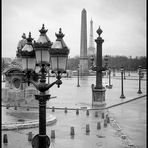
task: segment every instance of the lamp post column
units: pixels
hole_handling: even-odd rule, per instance
[[[121,71],[121,94],[120,98],[124,99],[125,97],[123,93],[123,76],[124,70],[122,66]]]
[[[35,97],[37,101],[38,99],[39,103],[39,136],[38,134],[39,140],[39,148],[46,148],[48,144],[48,148],[50,144],[49,138],[48,140],[45,140],[49,137],[46,135],[46,101],[49,100],[50,96],[51,95],[46,95],[43,93],[41,94],[40,92],[40,95],[36,95]]]
[[[39,144],[39,148],[46,148],[50,146],[50,140],[48,136],[46,134],[46,101],[50,99],[50,95],[48,94],[46,94],[46,73],[44,73],[45,71],[44,72],[44,67],[42,67],[41,70],[42,74],[41,75],[41,79],[38,87],[40,92],[40,94],[39,95],[35,95],[35,99],[39,101],[39,135],[36,136],[38,136]]]
[[[92,86],[92,97],[93,101],[91,102],[93,102],[92,106],[97,107],[104,106],[106,104],[105,101],[105,91],[106,91],[102,84],[102,73],[103,69],[102,64],[102,44],[104,41],[100,36],[103,31],[102,31],[99,26],[99,30],[98,28],[97,32],[99,36],[95,41],[97,45],[96,58],[96,67],[93,68],[94,71],[96,71],[96,84],[95,88],[93,83]]]
[[[141,88],[141,66],[139,66],[139,72],[138,70],[139,76],[139,89],[137,93],[140,94],[142,93]]]
[[[95,41],[97,44],[96,59],[96,87],[94,88],[98,89],[102,89],[103,85],[102,87],[102,44],[104,41],[100,36],[102,32],[102,31],[99,26],[99,30],[98,28],[97,32],[99,36]]]

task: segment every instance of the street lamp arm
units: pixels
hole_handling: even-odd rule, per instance
[[[53,82],[54,83],[48,84],[46,86],[47,90],[48,89],[52,87],[53,85],[57,84],[59,88],[59,86],[63,83],[62,82],[61,80],[57,80]]]
[[[42,83],[37,83],[31,79],[30,78],[29,82],[34,85],[36,89],[42,92],[45,92],[46,91],[54,85],[57,84],[59,88],[59,86],[63,83],[62,82],[61,80],[57,80],[50,84],[43,83],[41,82]]]

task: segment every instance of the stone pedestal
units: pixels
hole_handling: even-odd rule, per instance
[[[80,76],[88,76],[89,73],[88,68],[88,58],[86,56],[85,58],[83,57],[84,58],[80,57]]]
[[[106,104],[105,99],[105,93],[106,89],[104,88],[100,89],[96,89],[94,86],[94,84],[92,84],[92,106],[95,107],[105,107]]]

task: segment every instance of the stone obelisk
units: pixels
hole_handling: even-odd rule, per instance
[[[87,49],[87,14],[85,9],[83,9],[81,15],[81,35],[80,50],[80,74],[81,76],[85,76],[88,75],[89,71],[88,73],[88,64]]]
[[[90,31],[89,42],[88,55],[88,56],[92,56],[93,55],[94,57],[95,53],[94,41],[93,34],[93,22],[91,18],[90,25]]]

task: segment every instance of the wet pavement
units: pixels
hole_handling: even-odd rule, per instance
[[[57,118],[57,121],[53,124],[47,127],[47,134],[50,138],[51,134],[51,130],[55,130],[55,139],[51,139],[51,143],[50,148],[60,148],[58,147],[67,148],[124,148],[129,147],[146,148],[146,101],[147,103],[146,96],[126,104],[105,110],[101,111],[90,110],[88,115],[86,115],[86,107],[91,110],[92,100],[91,84],[95,84],[95,76],[80,78],[80,87],[77,87],[77,77],[67,78],[62,79],[63,83],[59,89],[57,86],[53,86],[50,90],[50,94],[57,97],[48,101],[47,107],[58,107],[63,108],[62,110],[56,109],[53,113],[51,109],[47,109],[47,117],[51,114]],[[121,91],[121,86],[120,80],[118,76],[112,78],[111,82],[114,87],[111,89],[106,89],[106,102],[108,106],[126,101],[147,94],[146,89],[146,80],[142,80],[141,85],[141,89],[143,93],[141,95],[137,94],[138,88],[138,77],[135,73],[134,77],[127,77],[124,81],[124,95],[127,97],[123,100],[120,99]],[[31,132],[35,135],[38,134],[38,128],[30,128],[30,129],[7,131],[2,131],[2,135],[7,133],[8,139],[8,144],[2,144],[2,148],[31,148],[31,142],[28,141],[28,133]],[[110,117],[110,123],[107,124],[107,127],[104,127],[104,120],[102,117],[103,112]],[[15,120],[11,115],[11,119],[7,114],[3,113],[3,122],[10,122]],[[79,113],[80,114],[76,115],[76,110],[68,110],[66,114],[64,111],[64,107],[76,109],[79,108]],[[103,83],[104,85],[108,84],[108,78],[103,78]],[[71,137],[71,127],[74,127],[75,135]],[[89,124],[90,132],[86,133],[86,125]],[[101,129],[97,129],[98,122],[102,123],[101,124]],[[52,82],[55,79],[51,77],[50,81]],[[38,113],[38,110],[35,111]]]

